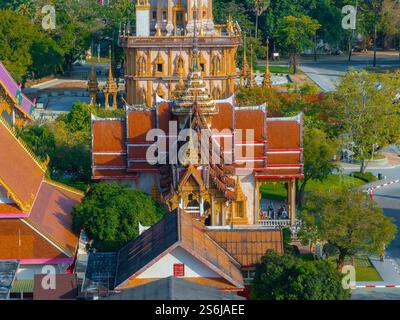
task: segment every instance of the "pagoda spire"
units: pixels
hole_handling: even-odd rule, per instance
[[[109,96],[112,95],[113,97],[113,103],[111,107],[111,108],[116,109],[117,107],[117,101],[118,87],[114,80],[113,74],[112,71],[112,62],[111,47],[110,45],[109,52],[109,67],[108,78],[106,82],[106,84],[103,89],[103,92],[105,96],[105,107],[106,109],[110,108],[109,101]]]
[[[247,58],[247,44],[246,33],[244,33],[243,46],[243,60],[241,73],[240,78],[240,85],[243,87],[245,84],[245,80],[249,78],[249,72],[250,74],[249,66]]]
[[[88,90],[90,99],[90,103],[92,106],[96,106],[97,102],[97,94],[99,90],[98,82],[94,67],[94,63],[92,63],[91,66],[91,70],[90,77],[88,83]]]
[[[270,70],[269,61],[269,37],[267,37],[266,52],[266,65],[264,77],[263,83],[263,87],[266,88],[272,88],[272,82]]]
[[[253,88],[257,86],[257,84],[255,78],[253,67],[253,47],[252,43],[250,44],[251,50],[251,63],[249,77],[248,82],[248,86],[249,88]]]

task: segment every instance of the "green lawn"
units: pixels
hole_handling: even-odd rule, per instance
[[[287,74],[291,73],[291,70],[286,66],[270,66],[270,72],[276,74]],[[258,72],[264,73],[265,71],[265,66],[257,66],[255,69],[255,71],[260,71]]]
[[[356,281],[363,282],[376,282],[383,281],[383,280],[372,264],[367,256],[363,255],[360,256],[355,258],[351,261],[346,261],[345,264],[351,264],[355,266],[356,276]]]
[[[381,277],[374,267],[373,266],[365,267],[361,267],[357,266],[355,267],[356,273],[356,281],[361,282],[376,282],[383,281]]]
[[[325,180],[323,182],[312,180],[307,184],[306,188],[306,192],[324,190],[334,191],[344,186],[351,188],[360,186],[365,184],[365,182],[357,178],[354,178],[347,175],[332,174]],[[271,200],[282,201],[286,200],[287,191],[285,188],[283,183],[269,183],[262,186],[260,190],[263,198],[267,198]]]

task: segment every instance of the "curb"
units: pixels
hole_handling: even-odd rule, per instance
[[[400,285],[394,285],[391,284],[387,285],[360,285],[352,286],[351,288],[352,290],[356,289],[365,288],[369,289],[378,288],[400,288]]]
[[[400,183],[400,180],[393,180],[391,181],[390,181],[386,183],[376,186],[369,188],[363,191],[372,191],[380,189],[384,187],[399,183]]]

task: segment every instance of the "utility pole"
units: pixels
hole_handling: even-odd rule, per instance
[[[352,53],[352,44],[354,40],[356,29],[357,23],[358,7],[358,0],[356,0],[356,15],[355,19],[356,19],[355,23],[355,27],[352,31],[352,33],[350,37],[349,46],[349,56],[348,60],[349,62],[351,61]]]
[[[375,19],[374,30],[374,52],[373,67],[376,67],[377,61],[377,43],[376,45],[377,37],[377,30],[376,21]]]

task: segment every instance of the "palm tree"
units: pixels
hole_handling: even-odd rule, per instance
[[[252,5],[253,11],[256,16],[256,23],[255,34],[255,38],[258,38],[258,22],[259,18],[268,8],[270,6],[271,0],[252,0]]]

